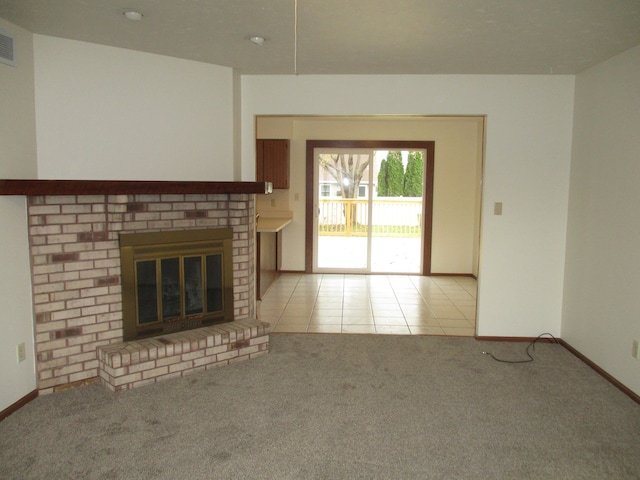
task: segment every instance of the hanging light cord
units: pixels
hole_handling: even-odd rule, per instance
[[[298,0],[294,0],[294,75],[298,75],[297,68],[297,38],[298,16]]]

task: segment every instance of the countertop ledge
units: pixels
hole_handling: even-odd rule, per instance
[[[256,229],[258,233],[277,233],[292,222],[293,218],[292,212],[284,211],[277,212],[262,212],[258,213]]]

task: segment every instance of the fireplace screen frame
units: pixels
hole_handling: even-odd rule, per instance
[[[123,340],[127,341],[166,334],[221,323],[233,321],[234,312],[232,243],[233,231],[230,227],[210,229],[120,234],[123,314]],[[164,260],[179,258],[180,316],[163,319],[159,313],[157,321],[139,322],[138,302],[139,293],[137,274],[137,263],[155,260],[158,267],[156,274],[158,293],[158,305],[162,303],[160,263]],[[185,315],[185,301],[184,258],[202,257],[202,258],[221,255],[220,268],[220,278],[222,285],[221,309],[206,311],[203,305],[203,313]],[[206,274],[202,273],[203,284],[201,289],[206,290]]]

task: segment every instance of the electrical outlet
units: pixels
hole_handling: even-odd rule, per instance
[[[17,359],[18,363],[23,362],[26,358],[26,347],[24,342],[22,342],[17,345]]]
[[[639,341],[637,340],[633,340],[632,349],[632,356],[636,359],[640,359],[639,345]]]

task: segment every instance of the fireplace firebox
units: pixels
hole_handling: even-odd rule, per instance
[[[127,341],[232,321],[234,312],[233,299],[232,228],[217,228],[216,229],[120,234],[123,313],[123,339]]]

